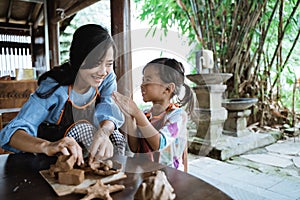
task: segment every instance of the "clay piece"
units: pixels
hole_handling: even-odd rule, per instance
[[[165,174],[163,171],[158,170],[158,171],[153,172],[153,175],[144,179],[140,186],[135,194],[134,199],[139,200],[171,200],[175,199],[176,195],[173,188],[170,183],[169,183]]]
[[[123,185],[117,185],[119,184],[111,185],[107,185],[103,184],[101,180],[97,180],[95,184],[91,186],[84,188],[76,188],[73,193],[86,194],[81,200],[90,200],[95,198],[99,198],[105,200],[112,200],[112,196],[111,198],[110,194],[111,193],[123,190],[126,187]]]
[[[85,173],[91,173],[102,176],[107,176],[115,174],[121,171],[122,166],[120,163],[114,162],[110,160],[95,162],[88,166],[85,165],[79,166],[76,165],[77,168],[75,170],[74,168],[76,160],[75,160],[74,156],[72,156],[60,155],[57,160],[55,164],[51,165],[49,171],[51,177],[55,177],[58,181],[58,183],[62,184],[71,185],[77,185],[83,182],[85,178]]]
[[[78,185],[83,182],[85,177],[84,172],[84,170],[76,169],[72,169],[66,172],[59,172],[58,175],[58,181],[60,184],[73,185]]]
[[[58,182],[58,183],[62,184],[73,185],[77,185],[83,182],[85,178],[84,170],[80,169],[74,169],[74,167],[76,160],[74,156],[68,155],[60,155],[57,160],[55,164],[51,165],[50,166],[49,173],[51,177],[53,177],[57,178]]]
[[[96,174],[102,176],[107,176],[115,174],[120,172],[122,168],[122,166],[120,163],[114,162],[110,160],[106,160],[106,161],[93,162],[90,166],[85,167],[84,169],[86,172],[90,172],[94,174]]]
[[[75,156],[65,155],[60,155],[57,160],[56,163],[50,166],[49,172],[52,177],[56,177],[58,172],[66,172],[72,169],[73,169],[74,165],[76,161],[74,157]]]

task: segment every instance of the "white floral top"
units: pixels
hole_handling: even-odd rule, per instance
[[[174,168],[183,170],[183,154],[187,144],[187,115],[185,111],[174,104],[170,104],[166,111],[158,116],[152,116],[151,109],[146,113],[146,115],[153,126],[158,130],[161,135],[160,144],[160,148],[159,152],[160,152],[159,162],[166,165],[170,166]]]

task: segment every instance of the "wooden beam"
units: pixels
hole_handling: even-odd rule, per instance
[[[31,5],[30,8],[30,9],[26,22],[27,20],[26,24],[34,24],[32,23],[33,19],[32,21],[33,16],[33,12],[35,7],[35,5]]]
[[[7,10],[6,18],[6,22],[8,23],[11,16],[12,8],[13,0],[12,0],[9,2],[9,6]]]
[[[0,29],[7,29],[16,30],[29,31],[30,27],[29,25],[16,24],[6,23],[0,22],[0,27],[1,27]]]
[[[111,8],[111,28],[112,34],[116,43],[118,51],[118,56],[115,63],[116,64],[115,69],[118,81],[122,81],[121,87],[118,87],[118,91],[128,96],[132,96],[132,77],[131,73],[132,69],[131,41],[130,24],[130,0],[110,0]],[[123,77],[126,73],[126,78]]]
[[[38,3],[43,4],[44,2],[44,0],[18,0],[21,1],[25,2]]]
[[[30,36],[30,32],[29,30],[19,29],[10,29],[0,28],[0,34],[4,34],[15,35],[23,35]]]
[[[79,11],[101,0],[85,0],[76,3],[70,7],[68,8],[59,8],[64,10],[63,11],[62,15],[56,15],[56,17],[52,18],[52,23],[58,23],[66,18],[67,18],[73,15]],[[68,10],[65,10],[66,9]]]
[[[39,25],[44,18],[44,10],[45,6],[42,7],[42,9],[41,7],[37,16],[33,25],[33,29],[37,29]]]

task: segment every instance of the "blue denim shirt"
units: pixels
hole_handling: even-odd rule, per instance
[[[20,151],[8,145],[10,139],[17,129],[21,129],[25,131],[31,135],[37,138],[37,130],[39,125],[43,122],[47,122],[57,124],[60,116],[64,108],[65,104],[68,99],[68,86],[61,86],[49,97],[45,99],[39,98],[36,93],[37,92],[42,92],[47,91],[51,88],[58,84],[54,79],[48,78],[46,80],[42,81],[40,85],[37,89],[35,93],[31,94],[30,98],[28,100],[23,106],[18,115],[8,124],[0,131],[0,136],[1,140],[0,143],[1,147],[9,151],[16,152],[20,152]],[[100,103],[98,103],[95,109],[95,115],[99,122],[104,120],[108,120],[112,121],[115,125],[116,129],[120,127],[123,123],[124,119],[123,115],[116,104],[114,102],[111,97],[113,91],[116,91],[117,86],[116,81],[116,76],[114,72],[111,72],[104,80],[98,88],[100,95]],[[94,125],[98,127],[99,123]]]

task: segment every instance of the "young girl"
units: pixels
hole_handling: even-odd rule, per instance
[[[161,163],[178,169],[182,169],[183,165],[182,161],[184,152],[187,144],[187,114],[181,107],[186,105],[189,113],[193,111],[194,100],[192,91],[190,87],[184,83],[184,68],[182,64],[174,59],[164,58],[160,58],[152,61],[145,66],[143,70],[143,82],[141,86],[142,97],[145,102],[152,102],[153,105],[150,110],[143,113],[131,99],[117,92],[113,92],[113,98],[122,111],[125,115],[125,123],[123,127],[128,135],[128,143],[132,152],[137,153],[148,153],[154,161],[155,155],[159,154],[157,161]],[[183,88],[185,93],[183,98],[180,98],[180,93]],[[175,102],[171,103],[174,98]]]

